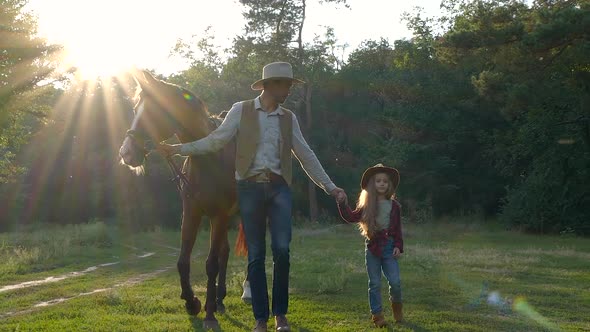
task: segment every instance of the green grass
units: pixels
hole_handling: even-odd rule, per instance
[[[419,225],[405,225],[405,255],[400,261],[406,323],[388,329],[397,331],[590,331],[590,241],[585,238],[529,235],[506,231],[480,224],[427,223]],[[99,222],[89,224],[0,234],[0,289],[23,282],[61,276],[68,277],[60,281],[0,292],[0,331],[202,331],[203,312],[195,317],[188,316],[179,297],[180,290],[175,266],[179,236],[177,232],[159,230],[134,235]],[[316,225],[312,227],[297,226],[292,243],[289,319],[294,331],[371,331],[366,291],[367,279],[364,264],[363,241],[353,225]],[[240,297],[246,263],[245,259],[231,255],[229,263],[227,313],[218,315],[222,331],[248,331],[253,326],[252,309],[241,302]],[[204,303],[205,283],[204,263],[208,248],[208,232],[200,233],[194,252],[191,276],[195,293]],[[387,305],[386,285],[383,281],[383,301]],[[267,258],[267,272],[272,270],[271,260]],[[386,320],[392,321],[391,312],[386,310]],[[92,266],[96,269],[74,274]],[[97,265],[118,262],[108,266]],[[236,238],[232,232],[230,242]]]

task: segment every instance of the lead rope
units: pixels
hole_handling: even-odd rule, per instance
[[[185,193],[186,197],[190,197],[193,196],[192,188],[190,182],[184,173],[180,169],[173,160],[171,155],[167,155],[165,158],[172,173],[173,177],[170,181],[174,181],[180,194],[183,194],[182,185],[186,188]],[[216,122],[214,118],[209,118],[209,124],[213,126],[213,130],[218,127],[220,123]],[[148,148],[150,150],[155,150],[155,146],[153,146],[153,142],[149,141],[150,145]]]
[[[167,162],[172,175],[171,181],[174,181],[180,194],[183,194],[182,186],[184,185],[185,189],[185,193],[186,197],[191,197],[193,194],[191,187],[191,183],[186,176],[180,169],[173,160],[171,155],[167,155],[165,158]],[[146,141],[146,145],[145,150],[150,152],[156,150],[154,145],[152,141]]]
[[[186,197],[191,197],[193,193],[191,187],[190,182],[184,173],[179,169],[170,155],[166,155],[166,160],[173,175],[172,181],[174,181],[178,189],[181,194],[183,193],[182,184],[185,188],[184,192],[186,195]]]

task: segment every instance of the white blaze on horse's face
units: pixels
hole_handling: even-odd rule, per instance
[[[134,160],[138,153],[134,151],[137,147],[129,136],[126,136],[119,150],[119,154],[125,164],[131,166],[135,167],[140,165],[144,160]],[[143,101],[137,106],[137,110],[131,126],[130,130],[137,130],[138,124],[144,110],[144,105]]]

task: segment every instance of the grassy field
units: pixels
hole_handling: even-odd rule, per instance
[[[527,235],[495,229],[486,226],[443,223],[432,223],[421,225],[405,225],[406,252],[400,262],[406,323],[388,327],[396,331],[590,331],[590,241],[584,238]],[[175,266],[179,233],[159,230],[135,235],[99,222],[91,224],[0,234],[0,331],[202,331],[203,312],[195,317],[188,316],[179,297],[180,290]],[[294,331],[373,331],[370,322],[367,295],[367,279],[364,266],[363,241],[352,225],[321,225],[295,228],[292,247],[289,319]],[[222,331],[249,331],[253,325],[251,308],[239,301],[246,263],[245,259],[231,255],[229,263],[227,313],[218,315]],[[197,296],[204,302],[205,284],[204,262],[208,247],[208,234],[205,230],[199,237],[193,256],[192,281]],[[386,286],[383,282],[383,300],[387,305]],[[386,320],[392,321],[391,311],[386,311]],[[271,271],[271,262],[267,259],[267,271]]]

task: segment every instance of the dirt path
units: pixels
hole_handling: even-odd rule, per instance
[[[18,284],[8,285],[0,287],[0,293],[15,290],[51,283],[59,282],[70,278],[82,276],[89,273],[97,270],[102,267],[106,267],[119,264],[121,263],[118,261],[116,262],[112,262],[100,264],[96,266],[92,266],[85,269],[81,271],[75,271],[67,273],[62,275],[56,276],[51,276],[44,279],[23,282]],[[156,254],[155,252],[151,252],[135,256],[139,259],[150,257]]]
[[[117,288],[133,286],[156,276],[173,268],[175,266],[166,266],[166,267],[150,272],[137,275],[119,283],[115,284],[110,287],[96,289],[86,292],[80,293],[76,295],[67,297],[57,298],[37,303],[32,305],[26,309],[15,311],[0,313],[0,319],[2,319],[33,312],[43,308],[66,302],[72,299],[109,291]],[[62,282],[67,279],[83,276],[98,270],[98,269],[120,264],[121,260],[114,262],[109,262],[89,267],[80,271],[75,271],[56,276],[52,276],[42,279],[28,281],[0,287],[0,293],[23,289],[31,287],[40,286],[47,284]],[[158,254],[158,252],[144,252],[136,254],[134,259],[130,261],[148,258]],[[154,244],[157,246],[174,251],[166,254],[169,256],[176,256],[180,249],[161,244]],[[126,247],[136,250],[140,249],[126,245]]]
[[[40,302],[35,304],[29,308],[20,311],[8,312],[0,314],[0,319],[2,319],[24,314],[30,313],[39,309],[47,307],[68,301],[75,298],[96,294],[122,287],[126,287],[135,285],[140,283],[146,280],[154,277],[173,268],[173,266],[170,266],[160,269],[147,273],[141,274],[137,276],[130,278],[123,282],[113,285],[112,287],[96,289],[88,292],[84,292],[70,297],[58,298],[47,301]]]

